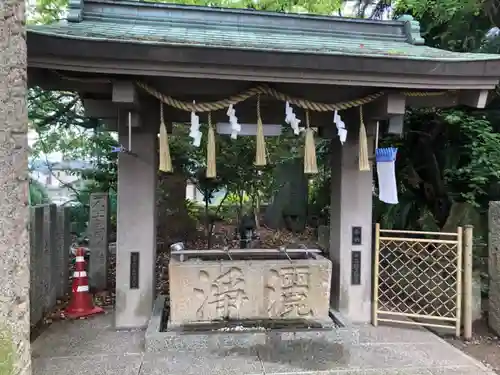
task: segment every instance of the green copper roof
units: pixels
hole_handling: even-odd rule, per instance
[[[185,46],[307,54],[388,57],[403,59],[445,61],[471,61],[500,59],[499,55],[465,53],[456,53],[423,46],[418,23],[410,17],[399,21],[378,21],[264,12],[241,10],[198,7],[130,1],[90,0],[82,2],[73,0],[70,3],[70,15],[67,21],[50,25],[34,25],[28,27],[28,32],[66,38],[112,41],[147,44],[159,44],[169,46]]]

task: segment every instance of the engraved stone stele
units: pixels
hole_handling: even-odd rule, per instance
[[[90,254],[89,265],[89,282],[91,287],[97,290],[105,290],[107,286],[108,252],[109,226],[109,201],[107,193],[92,193],[90,199],[90,216],[88,233]]]
[[[43,282],[45,302],[44,306],[45,312],[49,311],[55,306],[57,295],[58,265],[58,255],[56,251],[56,231],[55,231],[57,220],[57,208],[55,204],[49,204],[43,206],[43,256],[42,260],[43,268]]]
[[[44,284],[43,278],[47,276],[44,274],[43,253],[44,246],[43,231],[44,231],[43,222],[44,206],[38,206],[30,208],[30,293],[30,321],[32,325],[37,324],[43,317],[45,303]]]
[[[488,324],[489,322],[490,327],[495,333],[500,334],[500,202],[496,201],[494,202],[490,202],[489,209],[488,225],[489,231],[489,238],[488,242],[489,246],[489,253],[488,268],[490,280],[489,289]]]
[[[330,227],[326,225],[321,225],[319,226],[318,227],[318,245],[321,249],[328,250],[329,250],[330,243],[329,239],[330,235]]]
[[[62,297],[67,293],[69,284],[69,255],[71,243],[71,230],[70,207],[58,207],[57,212],[56,238],[57,262],[57,268],[58,274],[56,287],[57,295],[58,297]]]
[[[193,257],[181,262],[178,255],[171,255],[169,267],[170,295],[170,325],[174,326],[187,324],[204,323],[220,320],[244,320],[265,319],[288,320],[292,319],[329,320],[329,309],[331,270],[331,261],[318,254],[310,254],[310,258],[294,259],[277,259],[284,254],[266,252],[266,250],[251,250],[247,252],[232,255],[233,261],[222,255],[223,261],[213,256],[206,256],[202,259]]]

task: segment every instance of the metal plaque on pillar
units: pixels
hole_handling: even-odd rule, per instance
[[[351,254],[351,285],[360,285],[361,283],[361,251],[352,251]]]
[[[352,245],[361,245],[362,243],[362,228],[359,226],[353,226],[352,229]]]
[[[139,289],[139,264],[140,256],[139,252],[131,252],[130,257],[130,289]]]

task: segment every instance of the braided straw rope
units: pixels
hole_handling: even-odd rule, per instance
[[[212,102],[200,103],[193,103],[181,101],[161,93],[152,87],[142,82],[137,82],[138,86],[159,100],[172,107],[186,111],[204,112],[220,110],[229,107],[230,104],[237,104],[259,94],[267,95],[281,101],[287,101],[294,105],[304,109],[307,109],[319,112],[329,112],[337,110],[344,110],[367,104],[379,98],[385,94],[383,91],[376,93],[357,99],[333,104],[314,102],[303,99],[295,98],[280,92],[266,85],[259,85],[225,99]],[[435,96],[447,94],[446,92],[402,92],[406,96]]]
[[[452,93],[457,91],[455,90],[449,90],[451,91],[446,91],[426,92],[414,92],[408,91],[401,93],[405,96],[412,97],[430,97],[446,95],[448,93]]]
[[[139,81],[135,84],[159,100],[172,107],[186,111],[206,112],[219,110],[227,108],[231,104],[236,104],[248,99],[258,94],[263,94],[268,95],[282,101],[287,101],[301,108],[324,112],[347,109],[370,103],[385,94],[383,91],[369,95],[359,99],[334,104],[322,103],[318,103],[302,99],[294,98],[269,87],[266,85],[260,85],[243,92],[222,100],[206,103],[195,103],[184,102],[163,94],[143,82]],[[62,74],[56,71],[52,71],[62,79],[71,81],[105,83],[113,83],[112,79],[99,79],[70,77]],[[437,91],[433,92],[415,91],[407,91],[401,93],[405,96],[416,97],[441,96],[456,90],[449,91]]]

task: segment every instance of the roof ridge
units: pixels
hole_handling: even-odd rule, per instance
[[[424,45],[425,41],[422,37],[421,33],[421,29],[420,22],[414,19],[414,17],[410,15],[401,15],[397,20],[405,22],[405,32],[407,37],[407,41],[412,44],[419,45]]]
[[[81,22],[83,19],[83,15],[84,1],[82,0],[69,0],[68,3],[68,10],[67,21],[72,22]]]
[[[401,18],[397,20],[386,21],[305,14],[262,11],[247,9],[243,9],[158,3],[145,1],[115,0],[69,0],[68,22],[80,22],[84,20],[90,20],[98,22],[110,22],[126,24],[153,24],[186,25],[193,27],[211,25],[221,25],[241,28],[275,30],[292,29],[298,32],[310,32],[316,34],[324,34],[334,36],[356,34],[373,39],[387,40],[387,39],[404,41],[414,44],[422,44],[423,40],[420,35],[420,24],[410,16]]]

